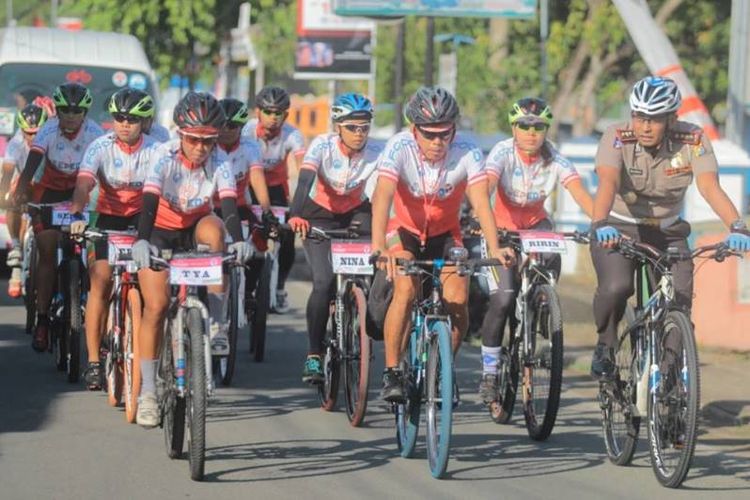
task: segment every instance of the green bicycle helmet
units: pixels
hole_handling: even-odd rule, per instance
[[[16,118],[16,124],[23,132],[32,133],[36,133],[46,121],[48,117],[46,111],[41,107],[34,104],[29,104],[18,112]]]
[[[93,98],[91,93],[87,87],[77,83],[65,83],[56,88],[52,95],[53,101],[56,107],[80,107],[89,110],[93,102]]]
[[[519,121],[541,122],[548,126],[552,124],[553,116],[551,109],[545,100],[539,98],[527,97],[519,100],[514,103],[508,115],[509,125],[513,125]]]
[[[247,124],[249,118],[247,106],[240,100],[232,98],[226,98],[219,101],[219,102],[227,117],[227,123],[235,123],[241,125]]]
[[[108,110],[110,114],[121,113],[126,114],[145,119],[152,118],[155,112],[153,99],[150,95],[143,91],[130,88],[123,88],[112,95],[109,101]]]

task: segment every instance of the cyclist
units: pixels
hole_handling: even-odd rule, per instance
[[[306,256],[313,276],[313,290],[308,299],[306,312],[309,341],[309,351],[304,365],[302,378],[303,382],[317,384],[324,382],[321,357],[330,304],[335,295],[335,276],[332,270],[330,241],[304,239],[311,225],[325,229],[341,229],[349,227],[353,220],[358,225],[360,234],[370,234],[372,208],[364,193],[366,181],[375,170],[383,147],[368,142],[368,136],[373,115],[373,107],[369,99],[359,94],[349,93],[338,96],[334,101],[331,111],[335,132],[320,135],[313,140],[303,160],[296,190],[290,211],[289,225],[302,237]]]
[[[257,141],[261,148],[266,178],[272,205],[279,206],[289,206],[289,169],[296,173],[305,152],[304,139],[299,130],[286,122],[290,105],[290,97],[283,88],[269,86],[262,89],[255,97],[256,119],[248,122],[243,129],[243,134]],[[280,234],[279,267],[275,312],[284,313],[288,311],[289,307],[285,283],[295,259],[294,236],[291,232],[282,230]],[[254,204],[258,201],[255,193],[251,193]]]
[[[647,76],[635,84],[630,95],[631,121],[610,126],[601,138],[595,161],[599,184],[594,201],[592,231],[598,242],[591,245],[591,253],[598,280],[593,306],[598,342],[592,358],[591,372],[594,377],[607,377],[614,371],[614,348],[617,336],[617,326],[624,313],[627,299],[634,293],[634,263],[611,248],[624,236],[650,244],[662,250],[672,247],[687,251],[690,224],[680,218],[686,190],[695,177],[698,190],[714,211],[731,230],[725,241],[731,249],[744,252],[750,250],[750,237],[744,222],[719,183],[717,162],[710,142],[698,126],[676,119],[681,103],[681,94],[673,79]],[[692,301],[693,263],[689,259],[675,263],[672,268],[677,303],[689,311]],[[679,346],[669,345],[673,335],[667,338],[667,352],[679,352]]]
[[[78,234],[85,232],[86,224],[81,213],[89,203],[89,194],[98,183],[100,189],[95,209],[98,215],[95,225],[98,229],[121,231],[136,228],[141,206],[141,199],[146,170],[158,142],[143,132],[143,122],[154,114],[154,102],[146,92],[124,87],[109,98],[108,110],[113,119],[112,131],[98,138],[89,145],[85,153],[77,176],[76,187],[73,195],[71,233]],[[94,262],[89,264],[90,289],[87,300],[85,313],[86,321],[85,325],[88,356],[88,366],[84,373],[85,382],[89,391],[101,389],[104,374],[99,357],[101,338],[106,324],[107,304],[111,290],[111,270],[108,260],[108,245],[106,240],[94,242]]]
[[[6,195],[12,191],[29,154],[30,146],[39,129],[46,121],[48,117],[43,108],[30,103],[16,114],[16,123],[19,130],[8,143],[3,161],[2,176],[0,183],[0,199],[6,205]],[[6,215],[7,226],[12,245],[8,252],[6,264],[12,270],[8,288],[9,297],[16,298],[21,296],[21,263],[22,259],[21,236],[25,231],[25,222],[20,211],[9,203]]]
[[[159,412],[156,396],[155,378],[159,344],[170,298],[167,271],[156,271],[149,268],[151,259],[159,250],[188,251],[200,244],[208,245],[212,252],[224,251],[225,224],[233,240],[229,247],[239,262],[244,262],[250,251],[249,245],[243,240],[236,202],[237,195],[231,168],[223,151],[215,147],[220,130],[224,125],[226,117],[220,103],[211,94],[190,91],[174,106],[173,119],[178,128],[178,138],[158,146],[153,155],[146,176],[142,199],[142,209],[138,225],[138,238],[132,249],[133,258],[140,270],[138,275],[144,306],[139,338],[142,384],[136,420],[143,427],[153,427],[159,423]],[[208,286],[208,303],[212,354],[227,354],[228,342],[224,328],[226,295],[222,285]],[[219,194],[224,222],[211,212],[213,194]]]
[[[39,182],[34,185],[33,201],[40,203],[57,203],[71,200],[78,170],[87,146],[104,132],[87,114],[94,100],[88,88],[77,83],[65,83],[56,88],[52,96],[58,116],[49,119],[39,131],[32,143],[29,154],[15,192],[16,205],[24,204],[30,197],[30,182],[44,160],[43,172]],[[49,278],[56,275],[56,257],[55,252],[60,235],[59,231],[46,227],[46,220],[34,221],[38,253],[38,264],[36,284],[38,319],[31,346],[38,352],[45,351],[48,346],[49,308],[55,280]]]
[[[483,233],[487,238],[490,255],[509,266],[513,258],[512,250],[499,248],[496,237],[497,231],[490,207],[483,156],[477,146],[456,130],[459,117],[459,107],[454,97],[441,87],[421,87],[406,105],[405,115],[411,123],[410,129],[397,134],[389,140],[381,157],[378,182],[373,195],[372,250],[388,258],[386,269],[394,284],[393,298],[386,313],[384,326],[385,362],[382,397],[389,402],[404,401],[403,373],[397,368],[402,355],[402,339],[407,331],[412,302],[416,294],[417,280],[411,277],[395,275],[393,258],[422,259],[444,258],[451,247],[462,246],[459,214],[462,198],[467,195],[478,217]],[[451,317],[453,351],[457,351],[468,324],[467,298],[468,280],[455,274],[455,268],[446,266],[442,276],[445,305]],[[393,202],[394,218],[387,220]]]
[[[541,230],[554,230],[554,225],[543,205],[558,183],[569,191],[573,198],[586,214],[591,216],[593,202],[573,164],[559,153],[546,137],[548,128],[552,124],[553,114],[547,103],[543,99],[525,97],[515,102],[508,115],[513,137],[499,142],[490,151],[485,166],[489,181],[489,193],[496,191],[493,210],[497,227],[510,230],[536,229]],[[489,305],[480,330],[482,338],[482,376],[479,387],[479,393],[483,401],[488,404],[496,400],[498,382],[497,377],[499,357],[506,321],[513,312],[520,285],[517,269],[492,269],[488,278],[494,283],[495,292],[490,294]],[[553,254],[546,263],[558,276],[560,271],[560,257]]]

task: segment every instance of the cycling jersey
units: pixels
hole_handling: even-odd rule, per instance
[[[75,187],[76,176],[85,151],[89,144],[104,133],[100,126],[87,117],[74,137],[63,133],[59,128],[59,120],[54,116],[46,122],[35,136],[30,149],[45,155],[44,171],[39,182],[40,188],[58,191],[68,190]]]
[[[338,134],[329,133],[321,135],[314,139],[304,157],[301,168],[311,170],[317,173],[316,179],[308,195],[314,202],[331,212],[340,214],[348,212],[361,204],[366,198],[364,191],[367,180],[377,167],[377,163],[384,148],[371,142],[367,143],[363,149],[350,157],[345,154]]]
[[[398,183],[394,203],[394,215],[389,222],[388,229],[389,233],[401,227],[418,236],[423,243],[429,237],[451,232],[455,239],[460,240],[460,222],[459,215],[461,202],[467,187],[486,180],[482,151],[461,132],[457,133],[444,158],[432,164],[424,158],[411,131],[404,131],[397,134],[389,140],[381,156],[379,167],[379,177],[390,179]]]
[[[155,140],[160,143],[168,142],[171,138],[169,130],[157,123],[153,123],[147,135],[151,136]]]
[[[14,187],[24,167],[30,150],[29,146],[25,140],[22,133],[18,131],[7,144],[3,162],[14,165],[13,175],[11,181],[11,186]]]
[[[287,158],[290,153],[299,159],[305,154],[304,138],[298,129],[287,123],[283,124],[279,133],[275,137],[268,139],[264,138],[264,133],[257,119],[249,121],[243,128],[242,134],[255,140],[260,144],[267,185],[271,187],[279,185],[285,186],[285,191],[288,198],[288,177]]]
[[[545,200],[551,193],[558,182],[563,186],[580,177],[572,163],[560,154],[549,142],[544,142],[547,154],[529,158],[515,148],[513,137],[496,144],[489,153],[485,167],[488,176],[493,176],[498,179],[496,195],[493,200],[495,220],[498,228],[515,229],[523,229],[531,227],[548,217],[544,205]]]
[[[118,140],[112,131],[90,143],[85,153],[77,177],[93,179],[99,183],[100,187],[96,210],[100,213],[121,216],[130,216],[140,212],[142,205],[141,193],[149,164],[154,151],[159,144],[156,140],[144,134],[132,148]]]
[[[169,142],[158,145],[153,154],[146,176],[143,192],[159,195],[160,199],[155,221],[155,227],[165,229],[181,229],[192,227],[202,217],[211,212],[213,195],[218,192],[220,198],[236,198],[234,179],[225,153],[218,148],[214,148],[203,165],[191,164],[183,155],[180,149],[180,139],[175,139]]]
[[[260,149],[257,142],[247,137],[241,137],[239,141],[231,150],[227,151],[221,146],[219,146],[226,154],[233,173],[238,197],[237,206],[247,206],[249,203],[249,198],[248,187],[250,171],[253,169],[263,169]],[[218,206],[219,198],[217,193],[214,201]]]

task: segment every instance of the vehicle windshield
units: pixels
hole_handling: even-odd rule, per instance
[[[0,117],[0,123],[14,122],[13,115],[17,110],[30,103],[38,96],[50,96],[57,85],[67,82],[78,82],[88,87],[93,94],[93,103],[88,116],[98,123],[110,122],[111,118],[106,108],[109,97],[116,91],[127,85],[152,93],[151,82],[145,73],[131,70],[90,66],[22,63],[10,63],[0,66],[0,114],[9,115],[10,120],[5,120]],[[12,131],[0,130],[0,134],[11,135]]]

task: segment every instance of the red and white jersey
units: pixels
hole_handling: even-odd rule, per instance
[[[249,189],[248,191],[249,178],[251,169],[263,169],[260,148],[256,141],[249,138],[241,136],[239,142],[230,150],[225,150],[223,147],[219,146],[226,154],[233,174],[237,193],[237,202],[238,206],[245,206],[249,205]],[[217,193],[214,202],[219,203],[219,198]]]
[[[65,134],[59,129],[59,120],[54,116],[46,122],[35,136],[31,146],[31,151],[37,151],[45,155],[44,171],[39,182],[40,188],[58,191],[72,190],[75,186],[77,173],[86,148],[97,138],[104,134],[103,129],[91,119],[86,118],[77,133],[73,136]]]
[[[155,140],[160,143],[168,142],[171,138],[170,132],[167,128],[157,123],[153,123],[147,135],[151,136]]]
[[[140,213],[142,206],[142,190],[151,158],[159,143],[145,133],[135,145],[129,146],[118,140],[112,131],[90,143],[85,153],[78,172],[78,178],[90,178],[99,183],[100,188],[96,210],[101,213],[125,217]]]
[[[338,134],[329,133],[318,136],[313,140],[304,157],[301,168],[312,170],[317,173],[316,179],[308,195],[314,202],[333,213],[346,213],[360,205],[366,198],[364,191],[367,180],[376,169],[384,146],[368,142],[362,150],[349,157],[345,153]]]
[[[580,177],[573,164],[559,153],[548,141],[545,145],[549,154],[546,160],[541,154],[531,159],[516,149],[513,137],[497,143],[489,153],[486,163],[487,175],[498,178],[496,195],[493,200],[496,223],[498,227],[508,229],[525,229],[531,227],[548,216],[544,207],[545,200],[553,191],[558,183],[564,186]]]
[[[454,238],[460,239],[460,206],[467,187],[476,183],[486,181],[483,154],[476,144],[460,132],[457,133],[445,157],[440,161],[432,163],[424,158],[411,131],[404,131],[397,134],[388,141],[382,154],[379,166],[379,178],[391,179],[398,184],[394,202],[394,214],[389,223],[388,232],[401,227],[417,235],[424,241],[429,237],[451,232]]]
[[[210,212],[213,206],[212,201],[214,194],[218,193],[220,199],[229,197],[236,198],[236,193],[234,179],[225,153],[215,146],[203,165],[191,164],[183,155],[180,148],[180,139],[175,139],[169,142],[158,145],[153,154],[142,192],[160,195],[159,205],[155,222],[156,227],[164,229],[181,229],[192,227],[202,217]]]
[[[2,162],[14,165],[14,179],[21,173],[25,165],[30,149],[30,147],[24,139],[24,137],[20,130],[10,139],[6,147],[5,154]]]
[[[263,133],[257,119],[250,121],[244,126],[241,134],[259,142],[261,150],[267,185],[270,187],[280,185],[288,186],[288,177],[287,158],[290,153],[300,159],[305,153],[304,138],[299,130],[288,123],[284,123],[278,135],[269,139],[264,138]]]

